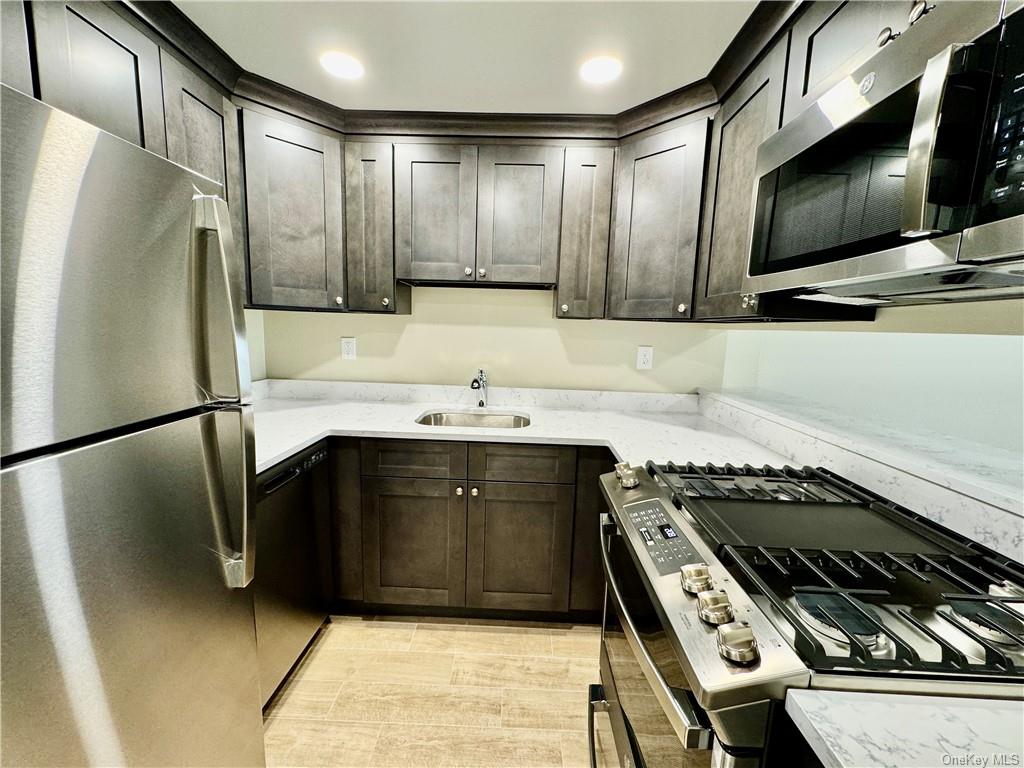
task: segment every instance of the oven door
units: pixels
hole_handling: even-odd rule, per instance
[[[758,148],[749,269],[743,291],[753,293],[809,288],[955,266],[961,237],[978,194],[976,178],[1000,33],[999,27],[972,41],[995,21],[973,3],[947,3],[846,77]]]
[[[602,682],[612,724],[618,758],[622,768],[695,768],[711,765],[713,736],[708,719],[689,690],[685,676],[638,571],[610,515],[606,515],[602,525],[602,553],[606,584],[601,660]]]

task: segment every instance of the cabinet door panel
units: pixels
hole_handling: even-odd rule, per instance
[[[573,318],[600,318],[604,316],[606,279],[610,233],[612,186],[615,150],[609,147],[568,147],[566,151],[562,206],[559,266],[556,296],[556,317]]]
[[[417,440],[363,439],[361,443],[361,462],[363,475],[420,478],[457,479],[466,477],[467,461],[467,443]]]
[[[348,308],[356,310],[395,312],[394,293],[395,284],[393,226],[393,166],[392,145],[388,143],[361,143],[347,142],[345,148],[346,264]]]
[[[474,281],[476,257],[477,146],[415,144],[400,144],[395,146],[395,200],[396,274],[402,280]]]
[[[609,316],[616,318],[660,319],[684,319],[690,317],[708,120],[703,118],[636,141],[621,148],[618,174],[615,234],[609,273]]]
[[[161,155],[166,155],[159,48],[157,44],[104,4],[95,2],[40,2],[30,4],[35,36],[40,95],[42,100],[120,137]]]
[[[576,449],[571,446],[556,446],[505,444],[488,444],[474,443],[469,445],[468,477],[473,480],[571,484],[575,481],[576,461]]]
[[[237,109],[217,88],[165,50],[161,50],[161,61],[168,159],[198,172],[220,183],[223,197],[229,204],[233,234],[239,258],[244,261],[246,236]]]
[[[526,610],[567,611],[569,602],[569,584],[573,515],[573,490],[572,486],[513,483],[471,483],[468,516],[466,604],[472,607]]]
[[[556,281],[557,271],[564,149],[560,147],[532,146],[494,146],[480,147],[478,227],[477,232],[477,280],[490,282],[552,284]]]
[[[756,305],[743,307],[741,296],[742,280],[747,273],[756,164],[756,147],[780,127],[786,60],[786,45],[784,41],[770,51],[755,67],[723,104],[716,118],[710,156],[708,189],[700,258],[700,275],[696,297],[697,317],[706,318],[757,315]]]
[[[343,307],[343,284],[341,143],[337,135],[297,125],[244,109],[243,124],[245,142],[246,192],[249,228],[251,301],[260,305],[339,309]]]
[[[362,485],[363,512],[362,523],[364,582],[364,599],[369,602],[405,604],[461,606],[465,604],[466,544],[466,512],[465,495],[457,495],[456,489],[465,485],[460,481],[384,478],[364,478]]]

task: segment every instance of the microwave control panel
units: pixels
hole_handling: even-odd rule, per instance
[[[651,499],[643,501],[627,504],[621,508],[644,542],[646,551],[660,574],[664,576],[673,573],[678,573],[681,566],[691,563],[698,563],[703,561],[688,540],[679,532],[660,499]]]
[[[995,133],[987,161],[983,160],[982,172],[986,175],[980,206],[979,224],[1024,213],[1024,13],[1018,13],[1008,19],[1003,30],[993,96],[992,120]]]

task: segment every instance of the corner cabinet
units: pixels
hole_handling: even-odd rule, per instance
[[[342,189],[342,142],[339,134],[308,124],[282,119],[246,109],[242,113],[245,154],[246,201],[249,229],[250,302],[257,306],[332,309],[344,309],[344,276]]]
[[[562,203],[559,264],[555,300],[555,316],[561,318],[604,318],[614,169],[616,149],[609,147],[570,147],[566,149]]]
[[[619,165],[616,183],[616,212],[613,241],[608,273],[608,317],[618,319],[689,319],[692,314],[692,300],[709,119],[704,117],[622,144],[619,150]]]
[[[408,286],[397,286],[395,281],[393,151],[391,143],[347,142],[345,146],[346,276],[348,295],[348,309],[357,311],[396,312],[400,306],[404,310],[408,303]]]

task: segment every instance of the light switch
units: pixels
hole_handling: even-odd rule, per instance
[[[653,366],[653,358],[654,350],[653,346],[637,346],[636,365],[636,370],[650,370]]]
[[[357,357],[357,352],[356,337],[343,337],[341,340],[341,354],[342,360],[355,360]]]

